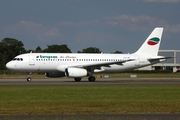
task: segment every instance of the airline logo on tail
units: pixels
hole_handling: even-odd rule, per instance
[[[150,38],[152,39],[148,40],[148,43],[147,41],[148,45],[152,45],[151,46],[155,45],[159,43],[160,39],[156,37],[153,37],[155,38]]]

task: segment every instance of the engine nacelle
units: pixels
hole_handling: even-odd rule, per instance
[[[59,77],[64,77],[65,75],[65,73],[63,72],[48,72],[44,74],[48,77],[56,78]]]
[[[88,71],[86,69],[80,68],[66,68],[65,72],[67,77],[71,77],[75,78],[80,77],[88,76]]]

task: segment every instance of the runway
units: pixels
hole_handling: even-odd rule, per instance
[[[180,78],[104,78],[98,79],[94,82],[90,82],[86,79],[88,78],[81,79],[83,80],[80,82],[75,82],[73,78],[60,78],[56,79],[50,78],[46,78],[44,79],[34,79],[30,82],[27,82],[26,79],[0,79],[0,86],[77,86],[85,86],[104,85],[108,85],[131,86],[147,86],[162,85],[173,86],[171,85],[180,86]]]

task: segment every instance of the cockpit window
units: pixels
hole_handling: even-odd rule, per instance
[[[23,61],[23,58],[14,58],[13,61]]]

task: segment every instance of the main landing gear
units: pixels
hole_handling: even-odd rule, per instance
[[[93,76],[89,76],[88,80],[90,81],[88,82],[95,82],[96,78]]]
[[[96,78],[91,74],[94,72],[90,71],[92,72],[89,72],[89,79],[88,77],[89,82],[95,82]]]
[[[93,76],[89,76],[88,78],[89,82],[95,82],[96,78]],[[81,81],[81,77],[77,77],[79,78],[75,78],[73,79],[77,82],[80,82]]]

